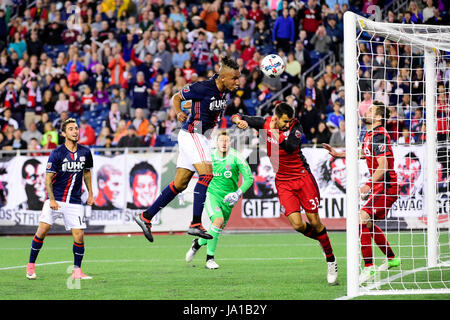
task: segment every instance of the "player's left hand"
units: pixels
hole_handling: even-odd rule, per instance
[[[243,192],[239,189],[235,192],[233,192],[226,195],[223,201],[225,202],[223,203],[227,203],[232,207],[238,202],[240,197],[241,197],[242,193]]]
[[[371,191],[371,188],[367,185],[365,185],[360,188],[360,195],[362,200],[366,200],[368,198]]]

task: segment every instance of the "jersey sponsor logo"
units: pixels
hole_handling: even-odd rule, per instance
[[[64,172],[78,172],[84,169],[85,165],[85,162],[83,161],[65,161],[67,162],[63,162],[61,169]]]
[[[209,110],[212,111],[224,110],[226,107],[226,100],[223,99],[217,100],[211,98],[211,101],[209,105]]]

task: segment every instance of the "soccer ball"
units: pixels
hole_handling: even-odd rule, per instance
[[[274,54],[269,54],[262,59],[260,66],[260,68],[264,75],[270,78],[275,78],[280,76],[284,71],[286,67],[284,62],[282,58],[278,55]]]

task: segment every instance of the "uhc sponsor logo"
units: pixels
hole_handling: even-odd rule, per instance
[[[85,166],[85,162],[83,161],[66,161],[68,162],[63,162],[62,167],[62,171],[65,172],[78,172],[83,170]]]

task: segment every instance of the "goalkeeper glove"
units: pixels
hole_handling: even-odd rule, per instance
[[[239,188],[236,192],[233,192],[226,195],[224,199],[224,203],[227,203],[232,207],[237,203],[242,194],[242,192]]]

